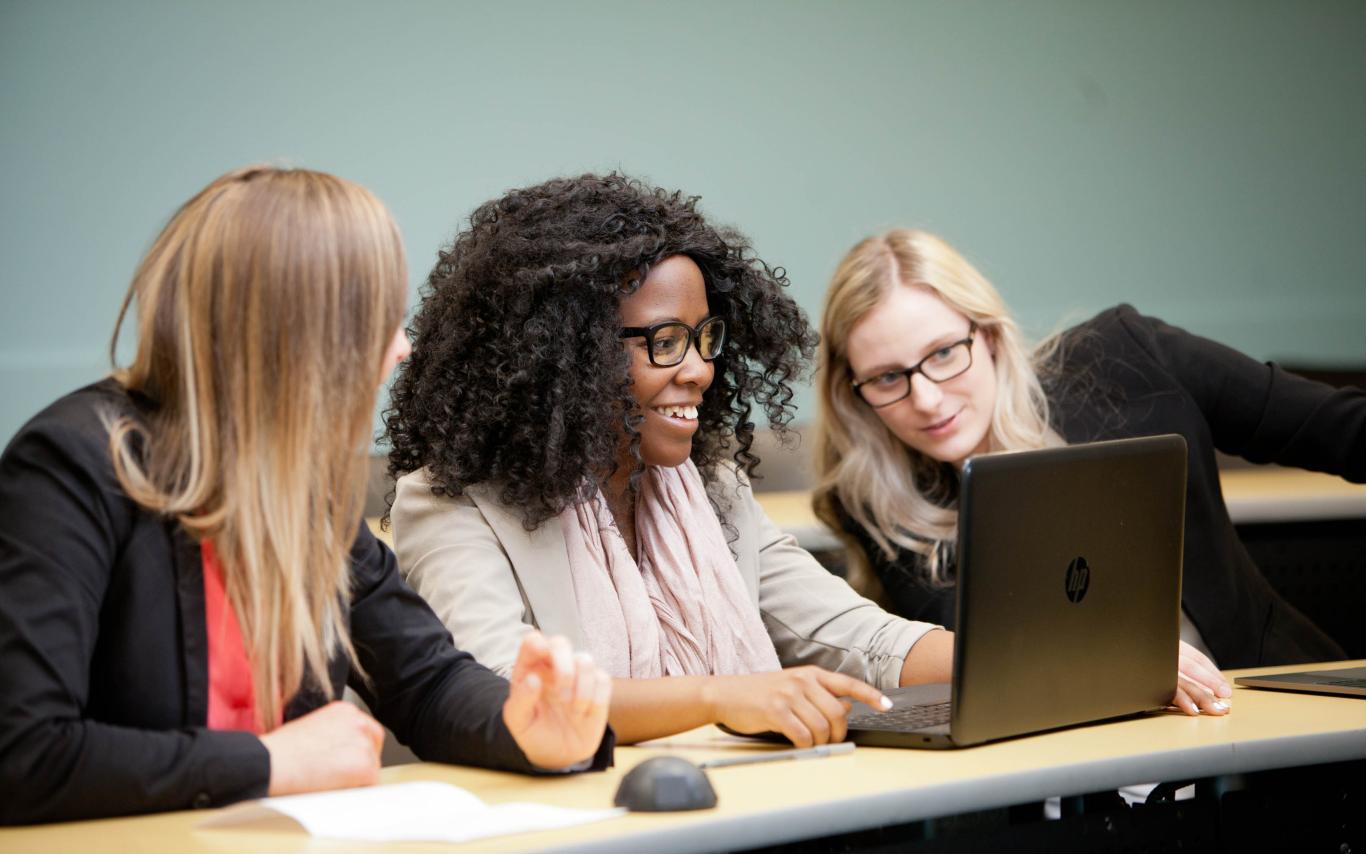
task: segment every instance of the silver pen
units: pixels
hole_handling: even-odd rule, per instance
[[[853,751],[856,745],[852,742],[839,742],[809,748],[793,749],[756,753],[743,756],[709,760],[699,763],[700,768],[713,768],[760,763],[772,761],[797,760],[845,754]]]

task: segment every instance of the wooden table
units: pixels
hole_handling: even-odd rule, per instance
[[[690,813],[632,814],[593,825],[451,845],[405,843],[388,846],[312,839],[298,830],[195,830],[205,812],[192,812],[0,830],[0,852],[47,854],[70,851],[215,852],[471,851],[514,852],[540,851],[649,852],[655,854],[758,846],[1116,787],[1144,781],[1186,779],[1366,758],[1366,700],[1237,688],[1229,717],[1201,718],[1159,714],[952,751],[924,751],[861,747],[842,757],[711,769],[708,773],[720,799],[716,809]],[[587,809],[608,806],[622,774],[647,757],[669,753],[695,760],[777,749],[725,735],[713,727],[617,751],[617,767],[606,772],[548,779],[434,764],[395,766],[382,771],[383,782],[442,780],[470,789],[487,802],[532,801]],[[1232,674],[1294,669],[1285,667],[1238,671]]]
[[[1366,519],[1366,484],[1354,484],[1335,476],[1321,473],[1275,467],[1256,467],[1221,471],[1220,478],[1226,505],[1235,524],[1345,519]]]

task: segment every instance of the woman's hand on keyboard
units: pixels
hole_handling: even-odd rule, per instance
[[[850,708],[846,697],[860,701],[875,709],[885,710],[891,707],[890,701],[877,689],[857,679],[812,666],[802,666],[769,673],[711,677],[704,689],[704,697],[715,721],[742,733],[778,731],[799,747],[842,741],[846,734],[846,717]]]

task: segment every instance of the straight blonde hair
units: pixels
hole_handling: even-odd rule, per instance
[[[1036,367],[1051,364],[1058,338],[1051,338],[1031,355],[1000,294],[982,274],[942,239],[921,230],[899,229],[865,239],[848,252],[835,271],[825,300],[818,353],[818,417],[815,433],[817,487],[812,498],[817,516],[843,537],[850,555],[850,584],[872,596],[881,592],[859,545],[846,529],[840,512],[864,529],[890,560],[899,546],[923,557],[929,583],[944,586],[958,523],[957,509],[943,504],[955,487],[952,467],[905,446],[855,393],[847,348],[851,330],[896,286],[926,286],[976,325],[983,342],[992,348],[998,393],[988,435],[988,451],[1035,449],[1059,442],[1049,425],[1049,407]]]
[[[259,724],[267,730],[307,679],[323,690],[331,689],[327,664],[337,647],[354,660],[343,612],[350,593],[349,553],[362,514],[368,445],[383,356],[405,313],[406,268],[399,230],[381,202],[358,185],[318,172],[257,166],[236,170],[217,179],[178,210],[143,258],[121,307],[111,346],[115,380],[155,402],[146,424],[121,418],[110,423],[110,446],[117,478],[132,499],[149,511],[175,518],[195,540],[212,540],[253,669]],[[123,322],[135,301],[138,326],[136,357],[128,367],[118,367],[114,354]]]

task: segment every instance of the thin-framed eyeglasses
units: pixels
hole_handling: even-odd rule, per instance
[[[911,392],[911,377],[918,373],[936,384],[948,381],[966,372],[972,365],[972,346],[977,328],[975,322],[970,325],[967,337],[940,347],[912,366],[902,369],[884,371],[873,377],[852,382],[853,389],[869,406],[876,409],[891,405],[909,396]]]
[[[720,316],[712,316],[703,320],[694,328],[680,321],[667,321],[644,327],[622,327],[620,338],[641,337],[646,338],[648,355],[651,364],[657,367],[670,367],[680,364],[685,358],[689,347],[695,344],[703,360],[712,362],[720,353],[725,340],[725,322]]]

